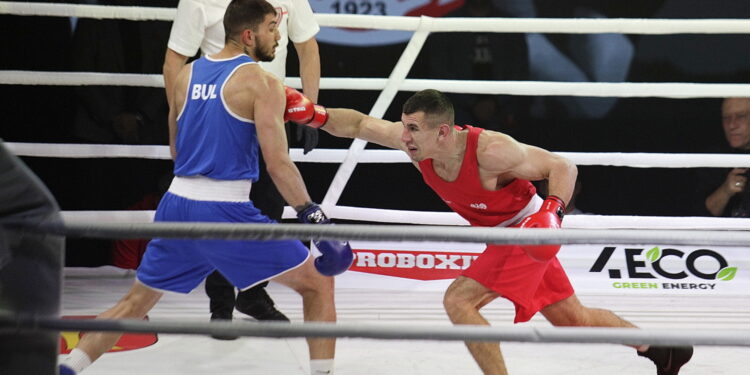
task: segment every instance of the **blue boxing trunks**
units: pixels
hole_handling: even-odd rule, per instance
[[[306,261],[311,253],[299,240],[250,241],[153,239],[149,244],[137,272],[137,280],[151,288],[176,292],[188,293],[200,284],[204,278],[215,270],[219,270],[231,283],[240,289],[246,289],[300,266]],[[223,200],[221,189],[214,188],[216,180],[200,178],[198,188],[208,180],[211,189],[195,189],[195,178],[176,177],[169,190],[162,199],[156,211],[155,221],[184,222],[267,223],[272,226],[275,221],[262,214],[248,199],[249,183],[247,192],[233,195],[241,197],[245,201]],[[210,193],[214,198],[219,191],[219,200],[205,200],[205,193]],[[185,181],[190,189],[184,190]]]

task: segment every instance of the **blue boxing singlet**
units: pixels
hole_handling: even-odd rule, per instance
[[[230,59],[216,60],[205,56],[191,63],[191,73],[185,103],[177,118],[176,149],[177,153],[174,169],[175,176],[203,176],[220,180],[257,180],[259,168],[258,161],[259,146],[254,122],[231,112],[224,101],[223,88],[229,78],[241,65],[257,63],[246,55],[239,55]]]

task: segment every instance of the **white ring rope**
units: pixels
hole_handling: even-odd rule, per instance
[[[190,322],[168,321],[54,319],[50,318],[0,316],[0,330],[11,330],[95,331],[209,335],[232,335],[250,337],[332,337],[406,340],[469,341],[556,343],[602,343],[632,345],[703,345],[726,346],[750,346],[750,330],[719,330],[693,329],[687,330],[611,328],[595,327],[556,327],[552,328],[516,327],[496,327],[465,325],[444,326],[344,323],[321,323],[317,322],[291,323],[265,322],[261,323],[241,322]]]
[[[424,79],[404,79],[397,88],[401,91],[414,92],[430,88],[445,92],[458,93],[488,94],[530,96],[570,96],[593,97],[659,97],[680,99],[701,98],[745,97],[750,93],[750,84],[688,83],[577,82],[523,81],[487,81]],[[105,85],[164,88],[162,75],[152,74],[28,71],[10,70],[0,71],[0,84],[19,85],[59,85],[66,86]],[[328,90],[382,90],[386,87],[388,80],[384,78],[324,78],[320,79],[320,88]],[[297,77],[288,77],[285,81],[286,85],[301,89],[301,80]]]
[[[562,226],[567,229],[673,229],[712,230],[748,230],[750,223],[750,218],[694,217],[623,216],[615,215],[566,215]],[[441,225],[468,225],[467,221],[454,212],[411,211],[358,207],[336,206],[330,208],[326,213],[330,218],[374,222],[412,224]],[[145,223],[152,222],[154,217],[154,211],[150,210],[138,211],[134,210],[122,211],[61,211],[65,223],[105,222],[118,223]],[[290,219],[296,219],[296,214],[292,208],[286,207],[283,218]]]
[[[176,14],[176,8],[150,7],[114,6],[104,5],[71,4],[67,3],[57,4],[16,2],[0,1],[0,14],[16,15],[23,16],[44,16],[67,17],[89,18],[102,19],[122,19],[138,21],[147,21],[151,20],[162,21],[172,21]]]
[[[66,223],[4,223],[10,227],[18,227],[24,230],[74,237],[132,239],[147,238],[253,240],[288,239],[347,240],[360,240],[398,242],[408,241],[421,242],[446,242],[508,244],[646,244],[732,246],[750,246],[750,231],[654,229],[543,229],[537,228],[531,229],[479,227],[420,226],[418,231],[413,225],[377,225],[348,224],[332,225],[300,224],[233,223],[170,222],[135,223],[70,222]]]
[[[580,18],[576,19],[552,18],[436,18],[426,30],[430,32],[494,32],[517,33],[609,33],[658,35],[669,34],[743,34],[750,33],[750,20],[738,19],[607,19]],[[0,14],[31,16],[50,16],[110,19],[147,20],[172,21],[176,13],[174,8],[111,6],[67,4],[49,4],[0,1]],[[322,27],[354,27],[362,29],[403,30],[414,31],[420,27],[420,18],[432,18],[426,17],[381,16],[340,14],[325,14],[317,13],[314,18]]]
[[[655,153],[619,153],[613,152],[603,153],[561,152],[555,153],[569,159],[579,166],[606,166],[644,168],[729,168],[750,167],[750,155],[719,154]],[[170,156],[168,147],[156,145],[129,145],[29,143],[7,142],[5,147],[18,156],[65,158],[139,158],[169,160]],[[348,150],[342,149],[315,149],[306,155],[298,148],[294,148],[289,151],[294,162],[329,163],[339,163],[345,160]],[[362,150],[358,157],[358,163],[409,163],[412,162],[402,150]]]
[[[166,160],[171,159],[168,146],[154,145],[121,145],[99,144],[75,144],[53,143],[25,143],[7,142],[3,144],[17,156],[45,157],[60,158],[133,158],[156,159]]]
[[[4,70],[0,72],[0,83],[11,85],[37,85],[70,86],[105,85],[114,86],[147,87],[164,88],[163,75],[151,74],[113,73],[81,72],[28,71],[13,70]]]

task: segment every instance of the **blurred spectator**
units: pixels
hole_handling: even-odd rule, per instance
[[[721,176],[711,179],[714,190],[704,199],[704,214],[715,216],[738,217],[750,217],[750,191],[747,187],[749,168],[734,168],[728,171],[722,169]],[[728,98],[723,101],[722,108],[722,124],[727,143],[733,153],[750,153],[750,98]],[[721,185],[715,187],[719,181]]]

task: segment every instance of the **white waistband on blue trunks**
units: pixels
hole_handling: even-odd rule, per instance
[[[543,201],[540,196],[534,195],[523,209],[518,212],[515,216],[497,225],[497,227],[505,227],[510,226],[516,224],[528,216],[536,212],[541,208]]]
[[[235,202],[248,202],[252,184],[251,180],[221,180],[213,179],[203,176],[175,176],[168,190],[171,193],[191,200],[208,201]]]

